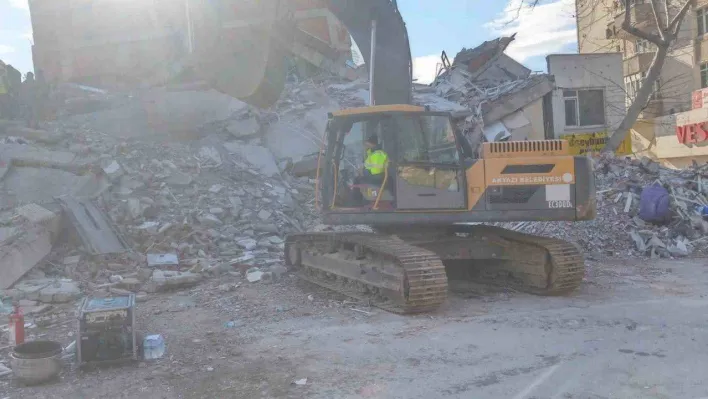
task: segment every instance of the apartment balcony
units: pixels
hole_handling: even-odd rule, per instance
[[[655,52],[646,52],[642,53],[639,53],[624,59],[623,66],[624,76],[628,76],[634,74],[648,71],[649,68],[654,57]]]
[[[646,3],[636,4],[629,9],[632,25],[639,29],[649,33],[658,33],[656,22],[650,5],[648,1]],[[633,40],[637,39],[621,28],[627,11],[622,8],[616,9],[613,33],[616,32],[616,37],[620,39],[629,39]]]

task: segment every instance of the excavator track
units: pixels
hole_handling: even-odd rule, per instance
[[[286,264],[298,270],[298,276],[313,283],[357,299],[365,301],[372,305],[394,313],[405,314],[428,312],[437,309],[447,298],[447,279],[443,263],[435,253],[415,246],[390,236],[376,233],[344,232],[327,232],[323,233],[301,233],[288,235],[285,244],[285,252]]]
[[[461,260],[465,266],[463,272],[447,276],[451,280],[462,279],[489,285],[502,285],[521,291],[538,295],[562,295],[577,289],[581,283],[585,273],[583,257],[578,247],[569,242],[553,238],[521,233],[493,226],[483,225],[464,226],[460,225],[433,232],[429,231],[406,232],[397,236],[411,244],[422,247],[434,252],[445,262],[454,261],[459,265]]]

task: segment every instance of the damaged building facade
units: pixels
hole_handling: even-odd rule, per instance
[[[220,3],[208,3],[186,0],[177,2],[160,0],[151,2],[104,0],[60,1],[30,0],[29,4],[34,42],[32,50],[35,71],[42,71],[48,81],[54,83],[74,82],[104,87],[142,87],[164,83],[188,71],[201,51],[209,51],[220,45],[209,37],[210,29],[219,24],[247,44],[253,42],[245,39],[263,29],[293,42],[289,48],[294,67],[303,74],[312,73],[312,69],[323,70],[340,75],[352,72],[344,67],[351,58],[351,39],[347,30],[323,4],[321,0],[295,1],[288,10],[271,14],[262,10],[272,5],[251,1],[240,2],[237,9],[215,9],[227,5]],[[279,20],[267,19],[263,15],[271,15]]]
[[[626,112],[625,95],[622,84],[622,58],[620,54],[607,53],[605,54],[559,54],[547,56],[548,72],[554,77],[556,86],[546,99],[547,115],[552,122],[548,124],[547,138],[560,138],[568,140],[572,151],[577,155],[589,151],[598,151],[603,148],[608,137],[620,124]],[[616,153],[628,155],[631,151],[631,142],[629,134]]]
[[[548,74],[534,73],[503,52],[515,38],[511,36],[488,41],[473,49],[463,49],[449,64],[443,54],[443,68],[432,85],[440,96],[463,105],[469,110],[465,120],[467,129],[474,142],[480,142],[483,133],[485,141],[514,140],[538,140],[563,138],[569,140],[572,151],[578,154],[601,149],[607,137],[619,124],[625,113],[625,100],[622,85],[622,57],[615,54],[599,54],[590,56],[574,54],[561,54],[548,57]],[[628,139],[618,152],[629,153]]]

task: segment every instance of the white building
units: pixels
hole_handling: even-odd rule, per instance
[[[601,53],[599,54],[565,54],[549,55],[547,59],[548,73],[554,77],[556,87],[545,99],[546,138],[566,138],[578,153],[586,151],[581,148],[600,150],[607,136],[618,127],[626,113],[626,94],[624,88],[622,53]]]

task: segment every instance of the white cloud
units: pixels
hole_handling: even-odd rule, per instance
[[[6,54],[14,52],[15,50],[13,47],[5,45],[0,44],[0,54]]]
[[[417,83],[428,84],[434,80],[436,75],[438,64],[440,64],[440,55],[430,55],[426,56],[416,57],[413,60],[413,80],[417,79]]]
[[[29,10],[29,7],[28,0],[9,0],[9,2],[12,7],[27,10]]]
[[[528,4],[530,0],[509,0],[507,8],[485,27],[497,35],[508,36],[517,32],[515,41],[510,45],[506,52],[510,56],[522,62],[530,57],[546,55],[563,50],[566,46],[577,41],[575,14],[575,0],[541,0],[535,8],[531,9]]]

